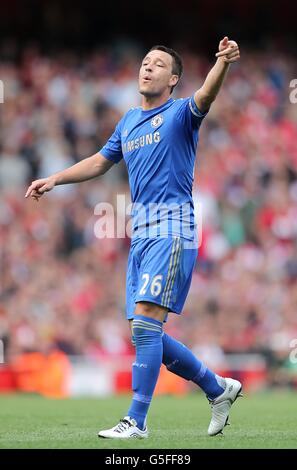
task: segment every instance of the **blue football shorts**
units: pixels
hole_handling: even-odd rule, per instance
[[[132,239],[128,260],[126,283],[126,309],[127,319],[133,319],[136,303],[142,301],[150,302],[168,308],[170,312],[181,314],[190,287],[192,276],[198,253],[197,247],[193,247],[189,248],[189,242],[181,237],[173,237],[166,238],[140,238]]]

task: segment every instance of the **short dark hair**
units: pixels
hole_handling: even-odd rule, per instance
[[[168,47],[161,45],[156,45],[151,48],[149,52],[156,50],[159,50],[167,53],[172,56],[172,72],[174,75],[178,75],[180,81],[183,71],[183,65],[182,60],[179,54],[174,50]],[[170,94],[171,92],[172,94],[174,87],[177,85],[173,85],[175,86],[172,86]]]

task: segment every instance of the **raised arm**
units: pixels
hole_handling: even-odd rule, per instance
[[[49,177],[33,181],[29,187],[25,195],[26,199],[31,196],[37,200],[46,192],[50,191],[54,186],[73,183],[83,182],[104,174],[115,164],[99,153],[95,154],[82,160],[76,164],[62,171],[50,176]]]
[[[240,59],[239,47],[235,41],[229,41],[227,36],[219,43],[219,52],[216,53],[217,61],[208,74],[203,85],[194,95],[194,99],[197,106],[202,113],[206,112],[209,108],[211,104],[215,99],[220,89],[230,65],[232,63]]]

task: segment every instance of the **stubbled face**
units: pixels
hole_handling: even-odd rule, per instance
[[[173,59],[171,55],[163,51],[153,50],[146,55],[142,62],[139,73],[139,92],[143,95],[148,97],[161,96],[167,89],[170,90],[172,86],[176,84],[178,80],[178,76],[172,74],[172,61]]]

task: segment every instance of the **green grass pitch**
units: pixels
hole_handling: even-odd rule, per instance
[[[272,449],[297,448],[297,394],[293,392],[276,392],[249,395],[245,394],[244,398],[238,399],[232,408],[230,417],[231,425],[225,428],[224,436],[208,437],[207,432],[210,416],[210,408],[204,396],[197,392],[184,397],[155,397],[151,406],[148,423],[150,434],[149,439],[127,441],[99,439],[97,435],[98,430],[111,427],[123,416],[128,408],[130,399],[128,396],[112,397],[104,399],[77,399],[53,400],[31,395],[0,396],[0,448],[26,449],[30,448],[57,449],[65,448],[72,449],[144,449],[208,449],[253,448]]]

